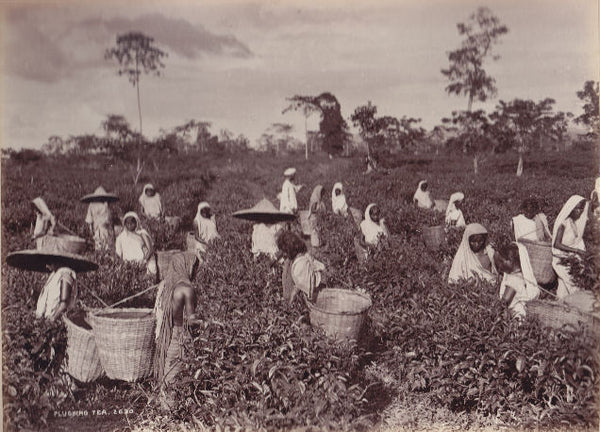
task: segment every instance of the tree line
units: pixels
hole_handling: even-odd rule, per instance
[[[497,95],[496,81],[485,69],[486,62],[499,60],[499,56],[494,54],[493,48],[509,30],[487,7],[479,7],[466,21],[457,24],[458,34],[464,37],[457,49],[447,52],[448,66],[440,71],[449,82],[445,89],[448,94],[467,97],[467,109],[454,111],[429,132],[420,126],[421,119],[410,117],[378,116],[376,106],[370,101],[355,108],[349,119],[356,128],[370,158],[376,161],[392,151],[424,149],[434,147],[437,153],[440,147],[470,155],[473,159],[474,173],[478,172],[480,163],[491,152],[516,151],[519,156],[517,176],[523,173],[523,158],[528,152],[542,150],[549,146],[557,148],[568,140],[568,128],[570,119],[588,129],[580,138],[592,143],[599,135],[598,82],[586,81],[577,96],[583,103],[583,114],[573,119],[573,114],[554,110],[555,100],[547,97],[539,101],[516,98],[511,101],[500,100],[493,111],[488,113],[480,109],[473,110],[473,103],[487,101]],[[218,135],[210,132],[211,122],[190,120],[169,130],[161,130],[158,138],[149,141],[142,135],[142,109],[139,84],[142,74],[159,76],[165,65],[162,60],[169,55],[157,47],[152,38],[139,32],[130,32],[116,37],[116,46],[106,49],[105,60],[118,62],[117,75],[126,76],[136,90],[139,119],[139,131],[134,131],[122,115],[111,114],[101,123],[105,136],[87,134],[65,138],[52,135],[42,147],[43,153],[49,155],[66,154],[70,155],[103,154],[129,161],[135,161],[138,177],[143,167],[142,155],[151,153],[226,152],[247,151],[250,147],[249,139],[222,128]],[[267,152],[274,155],[304,149],[305,157],[317,149],[332,155],[339,155],[354,142],[338,100],[330,91],[315,95],[295,95],[287,98],[288,105],[282,112],[300,111],[305,119],[305,143],[293,137],[293,126],[287,123],[273,123],[259,138],[255,150]],[[316,113],[320,118],[318,131],[307,131],[307,119]],[[11,152],[3,149],[4,155]]]

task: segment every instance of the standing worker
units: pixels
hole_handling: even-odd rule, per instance
[[[103,250],[112,249],[115,239],[114,229],[112,221],[112,214],[108,205],[110,202],[117,201],[118,197],[113,194],[107,193],[103,187],[99,186],[92,194],[84,196],[81,201],[89,204],[85,220],[93,236],[96,250]]]
[[[290,213],[294,214],[297,212],[298,208],[296,193],[300,191],[303,186],[301,185],[295,185],[294,182],[296,172],[296,168],[289,168],[284,171],[285,179],[282,188],[280,196],[280,212]]]

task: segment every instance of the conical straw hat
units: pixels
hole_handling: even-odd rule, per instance
[[[265,197],[252,208],[238,211],[232,214],[233,217],[261,223],[268,223],[268,224],[294,220],[297,217],[291,213],[281,212],[269,201]]]
[[[47,250],[23,250],[15,252],[9,253],[6,259],[7,264],[20,269],[39,272],[50,272],[45,265],[52,264],[56,264],[60,267],[67,267],[77,272],[85,272],[95,270],[99,267],[97,264],[80,255],[66,253],[61,251]]]
[[[80,201],[87,203],[94,202],[114,202],[120,200],[116,195],[111,193],[107,193],[105,189],[101,185],[91,194],[89,194],[81,198]]]

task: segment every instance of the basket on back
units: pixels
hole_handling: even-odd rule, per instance
[[[368,250],[362,246],[361,241],[359,236],[355,236],[353,240],[354,242],[355,252],[357,259],[360,264],[364,264],[367,262],[368,258]]]
[[[424,227],[422,229],[423,241],[428,248],[432,250],[437,250],[445,239],[445,233],[443,225],[436,225],[438,226]]]
[[[526,307],[527,313],[539,320],[542,325],[557,329],[566,329],[575,330],[581,327],[585,327],[593,331],[596,335],[600,335],[600,318],[590,313],[583,312],[576,307],[563,302],[544,300],[534,300],[527,302]]]
[[[324,330],[325,334],[336,340],[357,339],[364,322],[367,313],[372,304],[371,296],[354,291],[343,289],[326,288],[322,290],[318,295],[316,303],[307,302],[309,308],[309,312],[311,325],[318,327]]]
[[[526,247],[528,253],[534,276],[537,282],[541,284],[546,284],[552,282],[557,278],[552,266],[552,250],[551,243],[524,239],[520,239],[517,241]]]
[[[89,317],[95,338],[101,363],[108,377],[112,379],[117,379],[131,382],[151,376],[153,370],[153,360],[155,345],[155,318],[152,309],[130,308],[116,309],[115,307],[93,311]]]
[[[42,243],[42,248],[44,249],[75,254],[82,254],[86,248],[86,240],[77,236],[65,234],[59,235],[44,235]]]
[[[63,315],[63,320],[66,326],[67,332],[67,350],[68,362],[67,369],[69,374],[74,378],[85,383],[94,381],[102,375],[104,371],[101,364],[96,345],[95,338],[91,330],[83,327],[75,323],[65,315]]]

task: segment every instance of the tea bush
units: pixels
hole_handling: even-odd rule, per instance
[[[229,160],[208,155],[167,158],[157,170],[147,169],[134,189],[129,168],[82,159],[75,166],[63,160],[41,161],[15,168],[10,161],[3,168],[3,253],[31,246],[29,228],[33,217],[28,201],[42,195],[61,222],[83,237],[89,235],[83,223],[86,207],[77,200],[100,185],[122,197],[112,207],[117,217],[136,207],[143,183],[152,182],[160,191],[167,216],[181,216],[182,226],[175,233],[163,222],[143,220],[158,250],[182,249],[199,201],[207,200],[214,209],[222,239],[209,249],[195,282],[202,325],[190,329],[191,342],[186,348],[185,370],[177,377],[174,412],[164,417],[152,382],[130,384],[103,379],[80,388],[76,398],[64,384],[58,354],[65,345],[64,327],[34,320],[33,309],[45,277],[3,267],[3,377],[5,396],[5,428],[43,428],[50,410],[58,406],[86,407],[90,403],[131,403],[139,407],[135,421],[167,428],[176,420],[195,428],[361,430],[381,426],[383,410],[396,395],[459,415],[488,420],[483,426],[498,424],[523,428],[571,427],[597,429],[598,358],[596,337],[584,328],[573,332],[546,329],[530,318],[518,325],[498,299],[498,287],[484,282],[447,285],[448,270],[462,237],[462,229],[446,229],[444,241],[438,250],[430,250],[423,244],[422,227],[443,223],[443,213],[415,208],[411,200],[419,180],[428,179],[434,199],[446,199],[455,191],[465,192],[463,211],[467,222],[480,222],[488,229],[490,241],[498,248],[512,239],[511,217],[519,213],[520,202],[531,194],[541,198],[551,224],[570,194],[589,195],[597,168],[589,154],[531,155],[523,179],[514,178],[511,155],[490,157],[478,178],[471,175],[471,160],[460,157],[391,156],[384,170],[365,175],[362,160],[317,158],[307,161],[291,158],[269,159],[251,153]],[[281,298],[281,267],[250,255],[252,224],[229,217],[234,211],[252,206],[265,196],[276,205],[285,167],[297,167],[297,181],[306,185],[297,196],[301,208],[306,208],[314,185],[323,184],[325,205],[330,209],[330,190],[335,181],[343,182],[348,203],[362,212],[371,201],[379,204],[392,236],[382,247],[372,250],[366,264],[358,263],[353,242],[360,231],[352,219],[325,213],[317,217],[323,245],[313,253],[327,266],[327,286],[366,290],[374,301],[365,330],[358,344],[335,343],[310,326],[307,307],[299,300],[290,305]],[[140,266],[122,264],[110,254],[86,251],[101,267],[97,272],[78,275],[81,308],[102,307],[151,287],[155,280]],[[591,256],[572,265],[574,275],[585,289],[597,290],[597,261]],[[121,307],[152,307],[154,290],[125,303]],[[586,238],[591,245],[597,237],[588,233]]]

